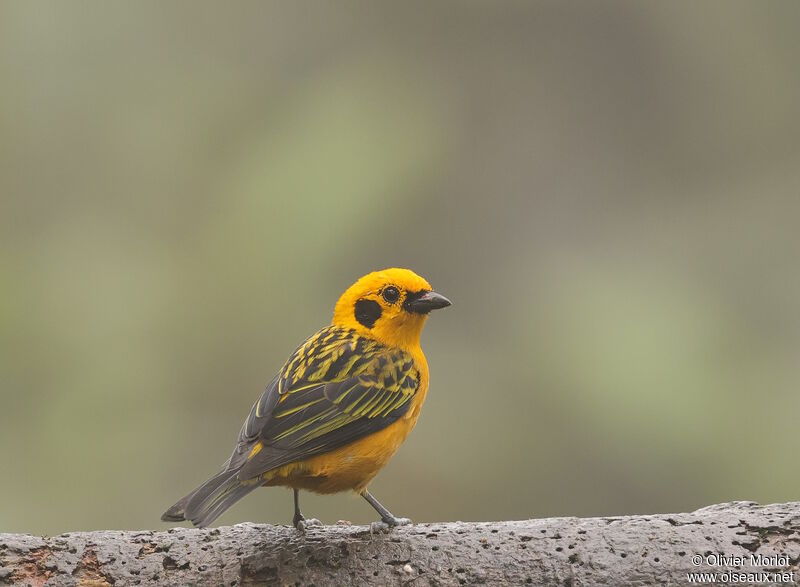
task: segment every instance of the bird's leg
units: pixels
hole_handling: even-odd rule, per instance
[[[298,527],[299,523],[305,519],[301,512],[299,505],[299,492],[298,488],[293,490],[294,500],[294,512],[293,523],[296,529]]]
[[[299,490],[294,488],[294,512],[293,523],[296,529],[303,532],[310,526],[323,526],[322,522],[316,519],[306,519],[301,513],[299,505]]]
[[[381,515],[381,522],[373,522],[371,525],[371,531],[386,531],[391,527],[411,524],[411,520],[407,518],[397,518],[371,494],[365,488],[361,493],[362,497]]]

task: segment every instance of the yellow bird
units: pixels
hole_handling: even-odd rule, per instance
[[[430,311],[452,305],[448,299],[432,290],[429,282],[407,269],[392,268],[367,274],[346,290],[336,303],[332,323],[311,336],[296,349],[253,406],[239,434],[237,446],[221,471],[168,509],[161,518],[165,521],[189,520],[197,526],[209,525],[234,503],[259,486],[285,486],[294,489],[294,526],[301,530],[320,522],[303,518],[299,506],[299,489],[325,494],[355,489],[381,515],[381,527],[408,524],[408,519],[395,517],[367,490],[367,486],[398,449],[416,423],[429,386],[429,369],[420,345],[420,334]]]

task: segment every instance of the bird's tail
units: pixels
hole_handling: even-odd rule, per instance
[[[223,470],[184,497],[166,511],[160,518],[164,521],[180,521],[189,520],[197,527],[204,527],[210,524],[237,501],[242,498],[260,485],[258,478],[243,481],[238,478],[238,470]]]

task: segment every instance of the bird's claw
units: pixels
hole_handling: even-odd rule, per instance
[[[324,525],[320,520],[313,518],[308,519],[305,518],[298,520],[295,524],[296,529],[300,532],[306,532],[307,529],[311,527],[320,527]]]
[[[380,521],[373,522],[369,525],[371,534],[388,532],[391,528],[398,526],[410,525],[413,522],[408,518],[400,518],[394,517],[388,518],[388,517],[383,519]]]

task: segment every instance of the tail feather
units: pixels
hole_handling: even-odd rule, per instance
[[[237,501],[260,485],[256,479],[243,481],[238,479],[238,470],[225,470],[217,474],[180,500],[166,511],[162,516],[162,521],[178,521],[189,520],[197,527],[204,527],[210,524]]]
[[[169,521],[178,522],[183,521],[186,519],[184,515],[185,507],[189,500],[194,495],[190,493],[168,509],[161,517],[161,520],[166,522]]]

